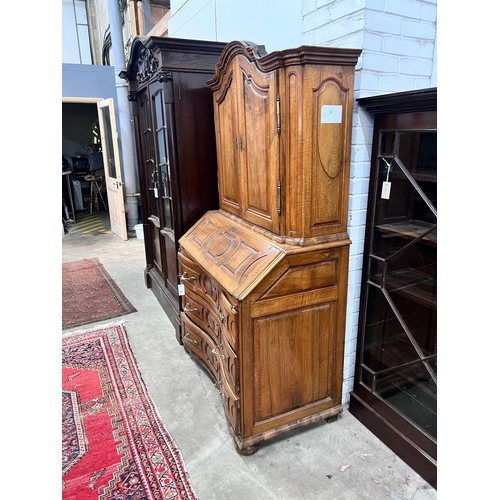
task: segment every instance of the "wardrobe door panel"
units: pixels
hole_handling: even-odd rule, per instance
[[[163,84],[158,84],[151,87],[153,115],[153,129],[156,147],[156,160],[158,167],[158,171],[155,184],[153,190],[153,195],[158,201],[160,208],[160,224],[162,229],[173,230],[172,195],[173,190],[172,185],[172,178],[170,164],[169,137],[170,131],[167,126],[167,119],[165,103],[165,90]]]
[[[161,305],[175,329],[177,339],[181,344],[179,280],[177,255],[179,238],[208,211],[218,208],[217,164],[213,93],[206,83],[213,76],[214,68],[226,43],[155,36],[143,36],[132,39],[126,71],[120,73],[120,77],[127,79],[134,118],[135,138],[140,194],[139,216],[144,226],[144,242],[146,258],[145,281]]]
[[[142,195],[143,201],[142,206],[144,223],[147,227],[145,234],[146,246],[147,250],[146,255],[148,268],[157,272],[161,280],[164,281],[164,256],[162,248],[160,231],[161,227],[160,217],[161,211],[160,201],[157,195],[159,174],[157,159],[157,155],[155,154],[156,144],[153,121],[150,95],[147,90],[138,95],[139,131],[139,140],[144,168],[140,173],[142,177]]]

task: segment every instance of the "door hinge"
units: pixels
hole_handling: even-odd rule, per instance
[[[282,206],[281,191],[281,183],[282,182],[278,181],[277,188],[277,209],[278,215],[281,215]]]
[[[277,122],[277,132],[279,136],[281,132],[281,116],[280,101],[280,97],[278,93],[276,100],[276,104]]]

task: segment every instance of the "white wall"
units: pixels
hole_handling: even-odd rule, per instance
[[[435,80],[436,0],[303,0],[303,43],[307,44],[361,48],[363,52],[358,67],[358,97],[430,87]]]
[[[265,46],[268,53],[277,50],[295,47],[301,45],[302,23],[302,16],[301,12],[302,0],[254,0],[250,2],[242,0],[171,0],[171,18],[169,22],[169,36],[177,38],[188,38],[227,42],[238,40],[252,41],[257,44]]]

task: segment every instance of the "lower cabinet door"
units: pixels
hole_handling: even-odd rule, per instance
[[[251,343],[247,344],[252,353],[253,365],[252,370],[245,373],[246,381],[251,380],[249,387],[253,387],[253,394],[248,395],[251,399],[251,419],[246,420],[253,422],[253,429],[247,431],[253,433],[265,432],[281,425],[325,411],[340,403],[340,394],[335,394],[332,386],[334,355],[334,345],[333,341],[336,312],[336,301],[329,301],[295,309],[277,312],[254,320]]]

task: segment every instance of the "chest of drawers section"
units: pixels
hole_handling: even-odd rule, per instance
[[[179,252],[179,264],[181,281],[184,285],[184,295],[182,296],[181,329],[182,340],[185,348],[210,374],[223,401],[225,412],[231,427],[237,434],[239,431],[239,393],[240,389],[239,380],[239,361],[236,352],[238,348],[238,326],[237,303],[234,299],[230,298],[210,276],[184,253]]]
[[[238,451],[244,454],[254,453],[261,442],[293,429],[336,415],[342,411],[341,402],[343,351],[349,240],[305,248],[288,247],[271,240],[217,211],[208,213],[181,239],[179,256],[180,278],[185,287],[182,303],[182,336],[185,349],[204,366],[211,375],[221,396],[231,433]]]

